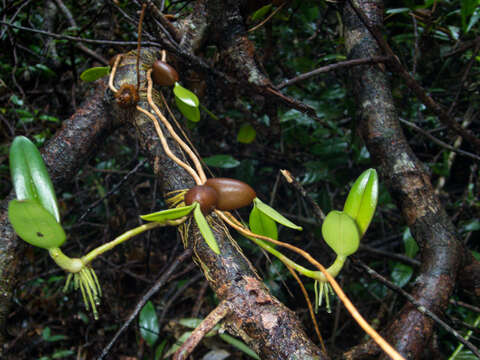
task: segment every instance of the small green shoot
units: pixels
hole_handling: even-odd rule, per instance
[[[205,241],[214,253],[219,254],[221,253],[214,235],[206,219],[202,213],[200,208],[200,204],[197,202],[195,202],[194,214],[194,218],[203,237]]]
[[[356,222],[360,231],[360,236],[364,235],[374,215],[378,199],[378,176],[375,169],[368,169],[359,176],[351,188],[344,206],[344,212],[351,216]]]
[[[258,197],[253,200],[254,204],[254,207],[258,208],[258,210],[273,220],[287,227],[297,230],[301,231],[302,227],[298,226],[286,218],[274,209],[261,201]]]

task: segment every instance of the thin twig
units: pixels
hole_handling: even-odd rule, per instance
[[[411,295],[398,286],[389,281],[379,274],[374,270],[367,266],[363,261],[353,258],[352,259],[353,263],[358,265],[362,268],[373,278],[379,281],[391,289],[405,297],[408,301],[414,305],[418,311],[425,315],[429,317],[448,332],[452,335],[460,342],[471,350],[473,354],[480,358],[480,353],[479,349],[463,337],[454,329],[442,320],[435,314],[420,303]]]
[[[337,63],[326,65],[309,72],[300,75],[288,80],[284,81],[277,86],[278,90],[283,88],[305,80],[320,74],[328,72],[342,68],[356,66],[360,65],[380,63],[388,61],[390,58],[387,56],[374,56],[374,57],[355,59],[337,62]]]
[[[258,24],[248,30],[247,32],[252,32],[256,30],[262,26],[270,20],[277,13],[284,7],[287,2],[288,1],[285,1],[277,8],[266,18]]]
[[[102,360],[109,352],[122,333],[128,328],[131,323],[136,317],[146,303],[160,288],[164,286],[167,281],[178,266],[192,255],[192,249],[186,249],[174,260],[170,266],[147,292],[142,297],[136,304],[134,309],[129,316],[125,322],[116,333],[109,343],[102,351],[102,352],[98,358],[98,360]]]
[[[110,196],[122,186],[125,181],[132,175],[136,173],[140,167],[144,165],[146,161],[146,159],[145,159],[140,162],[130,171],[116,184],[113,186],[111,190],[106,193],[103,197],[97,200],[92,204],[89,207],[80,217],[77,221],[77,222],[81,222],[90,212],[104,200]]]
[[[407,125],[415,130],[435,143],[440,146],[444,148],[457,153],[464,156],[470,157],[476,160],[480,160],[480,156],[477,155],[457,148],[444,142],[433,136],[419,127],[415,124],[406,120],[399,118],[399,121]]]
[[[229,306],[227,300],[222,300],[212,312],[206,317],[203,320],[195,329],[184,343],[180,347],[173,356],[173,360],[185,360],[193,351],[200,341],[204,338],[206,334],[214,328],[230,311]]]
[[[137,40],[138,42],[137,47],[136,62],[137,82],[137,88],[136,86],[137,92],[138,92],[140,88],[140,73],[139,68],[140,56],[141,44],[142,28],[145,11],[147,7],[147,3],[143,3],[142,6],[139,22],[138,27],[138,31]]]
[[[128,46],[137,45],[137,41],[115,41],[103,39],[104,40],[97,40],[84,38],[58,34],[42,30],[35,29],[12,24],[8,22],[0,20],[0,24],[17,29],[31,32],[36,33],[43,35],[52,37],[58,39],[62,39],[74,41],[78,41],[88,43],[102,45],[111,45]],[[142,46],[148,46],[163,47],[160,43],[149,41],[141,42]]]
[[[372,26],[368,18],[363,11],[352,0],[348,0],[348,2],[359,18],[370,33],[371,33],[385,53],[391,57],[391,61],[389,63],[398,75],[400,75],[404,80],[406,84],[424,104],[428,108],[435,114],[436,114],[441,122],[459,134],[466,140],[472,143],[472,144],[480,154],[480,139],[476,137],[473,133],[465,129],[448,114],[444,107],[435,101],[426,91],[408,72],[390,47],[388,43],[383,37],[377,27]]]
[[[304,199],[305,198],[312,207],[315,216],[321,223],[325,218],[325,214],[315,201],[310,197],[308,193],[305,189],[292,175],[288,170],[283,169],[279,171],[284,177],[288,183],[294,187],[301,195]]]

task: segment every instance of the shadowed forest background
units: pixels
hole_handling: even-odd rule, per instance
[[[479,0],[445,1],[252,1],[214,0],[180,1],[156,0],[147,3],[142,32],[143,63],[166,49],[168,62],[178,70],[181,84],[196,94],[200,101],[200,122],[188,121],[177,109],[170,88],[162,90],[184,133],[204,161],[208,176],[229,177],[244,181],[256,190],[258,197],[304,228],[301,233],[279,226],[279,239],[305,250],[327,268],[335,255],[321,238],[321,220],[311,201],[325,213],[342,207],[353,181],[368,167],[379,172],[380,188],[377,212],[358,250],[336,279],[363,316],[395,348],[407,359],[476,359],[480,342],[480,242],[480,162],[480,4]],[[193,352],[193,359],[249,359],[239,345],[232,345],[222,336],[224,331],[240,339],[263,359],[362,359],[387,358],[359,327],[336,296],[330,296],[330,313],[323,303],[316,316],[327,354],[322,352],[302,290],[290,271],[280,262],[231,229],[229,233],[243,251],[243,257],[221,225],[216,231],[223,252],[217,257],[192,233],[186,249],[175,227],[158,228],[131,239],[93,262],[104,292],[97,321],[84,307],[80,292],[62,292],[66,277],[44,250],[25,244],[15,236],[6,216],[7,202],[13,198],[7,153],[14,136],[25,135],[41,149],[53,179],[68,240],[61,250],[76,257],[143,223],[138,216],[168,208],[164,198],[169,189],[192,187],[192,183],[181,169],[170,166],[158,144],[141,125],[136,109],[121,109],[107,86],[108,76],[93,83],[80,80],[80,74],[90,67],[106,66],[115,55],[136,51],[142,1],[4,0],[0,2],[0,349],[1,359],[95,359],[102,355],[109,359],[160,359],[192,325],[186,319],[204,319],[222,300],[232,304],[221,330],[203,339]],[[279,313],[292,309],[274,329],[260,319],[266,302]],[[125,66],[118,76],[136,81],[136,68]],[[310,299],[314,301],[314,282],[301,276]],[[299,183],[292,185],[280,174],[286,168]],[[303,266],[312,267],[297,254],[282,250]],[[239,209],[235,215],[248,222],[248,209]],[[257,273],[265,285],[249,282]],[[130,316],[136,307],[143,310],[141,316]]]

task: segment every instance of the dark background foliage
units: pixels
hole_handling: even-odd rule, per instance
[[[252,185],[264,201],[268,201],[306,229],[300,234],[281,229],[280,237],[308,251],[327,266],[334,256],[321,239],[320,224],[314,219],[309,204],[279,177],[279,169],[289,169],[324,211],[341,208],[352,180],[371,165],[370,156],[357,133],[355,111],[347,69],[338,69],[281,89],[284,93],[314,108],[319,120],[288,107],[276,104],[255,93],[237,93],[177,62],[183,84],[197,93],[201,102],[216,118],[202,111],[202,120],[195,125],[182,119],[183,126],[214,175],[238,178]],[[95,263],[105,293],[98,322],[85,310],[78,294],[62,292],[65,277],[42,250],[27,247],[7,326],[11,339],[7,351],[11,359],[95,358],[118,329],[129,310],[182,248],[174,229],[164,229],[135,238]],[[78,76],[89,67],[101,65],[115,54],[133,49],[134,45],[83,44],[1,25],[0,40],[0,198],[7,196],[11,189],[8,166],[8,147],[15,135],[27,135],[41,148],[91,93],[92,85],[81,81]],[[479,37],[478,1],[435,1],[386,1],[384,36],[411,74],[455,116],[466,115],[456,119],[478,134],[480,56],[476,47],[454,53],[457,46]],[[138,216],[164,207],[159,186],[148,163],[140,156],[137,144],[128,142],[123,128],[110,137],[102,149],[72,180],[66,190],[58,194],[64,226],[68,232],[67,254],[79,255],[141,223]],[[248,35],[255,46],[257,62],[275,85],[302,73],[346,59],[340,14],[333,3],[293,0],[262,27]],[[97,40],[136,41],[139,3],[132,1],[5,1],[0,6],[0,19],[24,27]],[[410,145],[431,173],[432,181],[466,245],[473,251],[479,251],[480,210],[478,160],[457,155],[431,141],[415,128],[403,126]],[[184,330],[175,320],[206,316],[217,302],[214,294],[198,276],[198,269],[187,261],[167,285],[151,299],[161,322],[158,340],[151,348],[140,334],[138,322],[127,331],[111,352],[114,358],[154,359],[159,345],[169,347]],[[376,217],[356,257],[407,291],[415,278],[417,245],[383,185]],[[406,300],[350,263],[340,276],[340,283],[370,323],[380,327],[392,318]],[[312,339],[314,333],[303,296],[297,284],[279,261],[268,257],[246,240],[236,237],[274,295],[298,313]],[[449,144],[461,143],[460,148],[474,153],[474,147],[446,128],[415,96],[399,77],[389,74],[400,119],[414,123],[426,132]],[[330,349],[337,349],[339,353],[362,341],[365,336],[335,299],[329,315],[323,306],[317,315],[322,333]],[[452,304],[443,317],[462,333],[478,318],[476,311]],[[440,328],[431,347],[448,357],[459,343]],[[176,16],[178,22],[192,14],[192,1],[165,1],[165,12]],[[195,358],[216,347],[227,349],[233,358],[241,358],[241,352],[214,337],[204,341]],[[238,133],[243,124],[250,124],[256,132],[255,140],[248,144],[237,142]],[[199,55],[213,65],[219,61],[217,48],[205,43]],[[453,298],[471,303],[471,294],[458,291]],[[147,13],[143,29],[150,35],[155,31]],[[308,290],[313,297],[313,282],[303,279]],[[471,340],[478,343],[478,329]],[[179,296],[173,304],[168,303],[172,296]],[[250,19],[250,27],[259,22]]]

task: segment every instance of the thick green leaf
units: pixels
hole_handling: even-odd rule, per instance
[[[209,166],[227,169],[232,168],[234,168],[240,165],[240,161],[237,160],[230,155],[226,155],[220,154],[218,155],[214,155],[210,157],[204,158],[203,159],[205,163]]]
[[[147,221],[164,222],[168,220],[175,220],[187,215],[194,209],[195,205],[193,204],[187,206],[174,208],[144,215],[139,216],[144,220]]]
[[[10,148],[10,171],[13,185],[18,199],[23,200],[30,199],[38,201],[47,211],[51,213],[58,222],[60,222],[60,216],[56,197],[53,186],[40,153],[34,144],[28,138],[19,136],[14,139]]]
[[[252,358],[257,359],[255,360],[260,360],[259,356],[243,342],[225,333],[221,334],[219,334],[219,337],[224,341],[233,346],[239,350],[243,352]]]
[[[356,252],[359,246],[360,236],[358,228],[353,218],[344,212],[334,210],[328,213],[322,225],[322,235],[327,244],[328,244],[337,255],[344,256],[348,256]]]
[[[260,199],[256,198],[254,200],[254,204],[258,209],[260,211],[264,214],[278,223],[279,223],[287,227],[297,230],[302,230],[302,227],[299,226],[295,224],[286,218],[274,209],[269,206],[261,201]]]
[[[109,74],[110,72],[110,66],[106,66],[108,67],[93,67],[86,70],[80,75],[80,79],[86,82],[92,82]]]
[[[403,264],[404,263],[395,262],[395,264],[393,267],[391,274],[392,279],[393,283],[400,287],[402,287],[407,284],[410,280],[413,274],[413,269],[411,266]]]
[[[198,108],[198,107],[191,106],[183,102],[177,97],[175,97],[176,104],[181,113],[189,120],[193,122],[198,122],[200,119],[200,112]]]
[[[255,11],[251,16],[251,20],[254,21],[259,20],[265,17],[269,12],[272,6],[272,4],[268,4],[264,6]]]
[[[47,249],[56,248],[60,247],[65,242],[66,236],[64,230],[52,215],[41,205],[35,200],[14,200],[9,202],[8,209],[8,217],[16,233],[25,241],[35,246]]]
[[[367,229],[374,215],[378,199],[378,177],[375,169],[368,169],[359,176],[353,185],[346,200],[343,211],[352,217],[357,223],[361,236],[363,236]]]
[[[174,87],[173,91],[176,98],[177,99],[181,102],[188,106],[198,108],[199,104],[199,102],[198,98],[194,93],[183,87],[177,82]]]
[[[237,135],[237,141],[241,143],[249,144],[249,143],[253,142],[256,136],[256,130],[248,123],[246,123],[241,126]]]
[[[139,317],[139,323],[140,333],[142,337],[145,341],[150,347],[154,345],[158,338],[159,330],[159,324],[158,319],[153,303],[149,300],[144,306],[141,311]]]
[[[266,236],[278,241],[278,232],[276,222],[269,217],[263,213],[254,205],[250,213],[249,220],[249,226],[252,232],[256,234]]]
[[[209,246],[215,254],[220,254],[220,251],[217,242],[209,225],[201,211],[200,204],[196,202],[194,210],[194,216],[195,220],[204,239]]]

